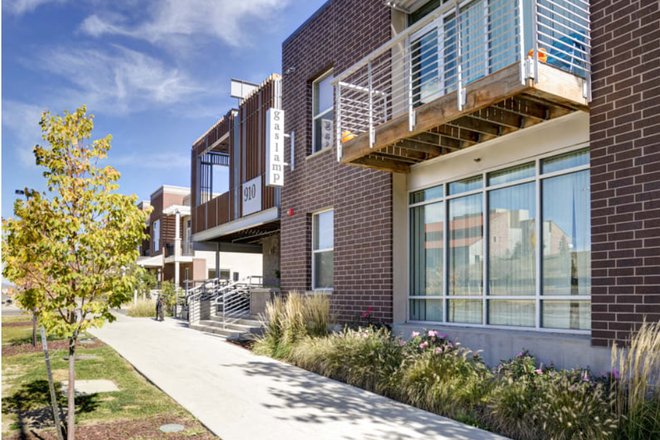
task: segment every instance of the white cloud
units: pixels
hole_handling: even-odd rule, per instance
[[[2,6],[3,10],[16,15],[20,15],[34,11],[38,7],[44,4],[49,3],[61,3],[66,0],[6,0],[2,2]]]
[[[259,27],[258,23],[273,23],[278,13],[286,7],[290,0],[190,0],[186,1],[176,0],[161,0],[151,4],[146,13],[147,18],[133,26],[124,24],[116,17],[92,15],[85,19],[80,28],[83,32],[96,37],[106,34],[124,35],[166,45],[187,46],[194,37],[212,36],[233,47],[244,47],[251,43],[251,35],[255,31],[268,31],[263,26]],[[140,14],[145,13],[144,9],[139,9]]]
[[[42,53],[39,57],[39,62],[29,64],[63,78],[71,84],[71,89],[61,93],[67,101],[86,103],[89,108],[94,108],[109,114],[125,114],[156,107],[160,108],[184,102],[191,102],[205,90],[185,72],[167,65],[160,60],[145,54],[119,46],[113,46],[113,50],[109,52],[93,49],[83,49],[73,50],[61,47]]]
[[[2,120],[3,130],[11,131],[14,134],[16,145],[7,145],[7,141],[3,137],[3,150],[7,147],[15,149],[22,165],[28,166],[35,165],[35,159],[33,153],[33,147],[37,144],[43,142],[39,122],[44,109],[37,106],[27,104],[11,100],[7,100],[3,99],[2,106]],[[4,160],[10,160],[7,156]]]

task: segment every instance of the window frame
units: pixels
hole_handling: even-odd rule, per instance
[[[316,143],[316,121],[334,110],[334,92],[332,96],[333,105],[324,110],[319,109],[318,114],[315,114],[316,102],[318,99],[315,89],[316,85],[334,74],[334,70],[331,68],[322,73],[319,77],[312,81],[312,138],[311,136],[312,144],[312,148],[311,155],[324,151],[332,149],[333,142],[332,140],[327,148],[316,148],[315,141]],[[333,134],[334,136],[334,129]]]
[[[153,252],[159,252],[160,250],[160,234],[161,230],[160,225],[160,219],[158,219],[153,221],[151,229],[153,234],[152,238],[153,246]],[[157,234],[155,233],[157,228]],[[158,226],[156,229],[156,225]]]
[[[334,289],[334,269],[332,274],[333,280],[333,287],[327,288],[316,287],[315,266],[315,254],[329,252],[333,252],[333,269],[334,267],[334,228],[335,224],[334,217],[334,208],[326,208],[321,210],[313,212],[311,216],[311,233],[311,253],[312,251],[311,260],[312,282],[311,286],[313,291],[328,292],[332,292]],[[328,212],[333,212],[333,216],[332,231],[333,234],[332,247],[328,248],[318,249],[314,250],[314,219],[315,217]]]
[[[582,301],[591,303],[592,295],[542,295],[543,272],[542,249],[543,218],[542,205],[542,181],[551,178],[590,170],[590,163],[543,174],[542,169],[542,160],[586,149],[590,150],[589,142],[585,142],[574,146],[484,169],[479,172],[453,177],[449,180],[444,180],[407,190],[406,248],[408,265],[406,275],[406,321],[410,323],[433,325],[540,332],[590,335],[592,330],[542,328],[542,302],[555,300],[559,301],[566,300]],[[484,216],[483,237],[483,292],[482,296],[470,295],[450,295],[448,283],[450,266],[448,245],[443,245],[443,295],[421,295],[411,296],[411,278],[412,272],[411,248],[412,234],[410,222],[410,209],[440,202],[444,203],[443,224],[443,243],[448,243],[450,235],[449,214],[449,204],[450,200],[482,193],[482,211]],[[490,191],[515,186],[531,182],[536,182],[535,192],[536,216],[535,228],[536,242],[535,250],[536,264],[535,296],[512,295],[492,296],[488,284],[489,262],[489,244],[490,222],[485,220],[489,214],[488,195]],[[488,324],[488,302],[499,300],[535,300],[535,327],[529,327]],[[456,300],[482,299],[482,317],[481,324],[448,322],[448,306],[451,299]],[[442,300],[443,321],[417,320],[410,319],[410,301],[428,299]],[[488,174],[532,162],[534,163],[535,176],[489,186]],[[476,176],[482,176],[482,188],[464,192],[449,194],[449,184]],[[443,185],[443,196],[414,203],[410,203],[412,193],[432,188]]]

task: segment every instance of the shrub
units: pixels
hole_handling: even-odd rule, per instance
[[[136,303],[130,306],[128,310],[128,316],[133,317],[156,317],[156,302],[152,300],[146,299],[139,299]]]
[[[255,344],[254,349],[256,353],[286,360],[295,343],[311,335],[320,336],[327,335],[328,325],[332,322],[329,297],[322,294],[301,295],[296,292],[291,292],[285,300],[277,297],[267,305],[265,315],[260,317],[265,327],[264,335]]]
[[[616,412],[620,419],[619,437],[631,440],[644,440],[654,438],[660,438],[660,323],[649,324],[645,322],[637,333],[631,340],[628,348],[613,347],[612,354],[613,377],[620,380],[614,385],[616,396]]]
[[[403,347],[406,358],[402,366],[400,392],[402,400],[421,408],[451,417],[459,417],[463,420],[475,422],[475,412],[479,412],[485,398],[490,392],[493,385],[491,373],[478,356],[466,349],[458,347],[447,340],[445,335],[432,334],[433,330],[423,335],[417,335]]]
[[[553,440],[603,440],[611,438],[617,426],[613,411],[613,397],[607,390],[605,384],[596,382],[588,370],[573,371],[557,373],[548,373],[548,386],[544,387],[534,411],[544,432]]]

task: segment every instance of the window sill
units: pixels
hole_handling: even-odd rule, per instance
[[[326,147],[328,148],[323,149],[306,156],[305,160],[308,160],[321,155],[327,152],[332,151],[333,151],[333,148],[331,147]]]

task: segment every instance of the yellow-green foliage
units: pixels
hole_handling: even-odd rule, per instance
[[[120,174],[111,166],[99,166],[110,149],[111,135],[89,143],[93,126],[93,115],[87,115],[84,105],[74,113],[65,112],[63,116],[51,116],[49,112],[43,112],[40,124],[47,147],[37,145],[34,150],[37,165],[44,167],[47,191],[41,192],[25,188],[27,201],[17,199],[14,205],[15,218],[3,219],[2,258],[4,264],[3,275],[19,287],[16,299],[19,306],[25,310],[35,310],[40,322],[50,334],[73,338],[90,327],[114,320],[110,310],[121,305],[130,297],[135,281],[125,269],[136,262],[138,245],[145,239],[144,224],[147,214],[136,207],[137,197],[120,194],[117,190]]]
[[[621,420],[621,437],[630,440],[660,439],[660,323],[644,323],[640,330],[630,342],[629,347],[623,348],[614,345],[612,353],[612,364],[615,375],[620,377],[620,382],[616,389],[616,411]]]
[[[148,299],[139,299],[136,303],[130,306],[128,310],[128,316],[133,317],[156,317],[156,301]]]

